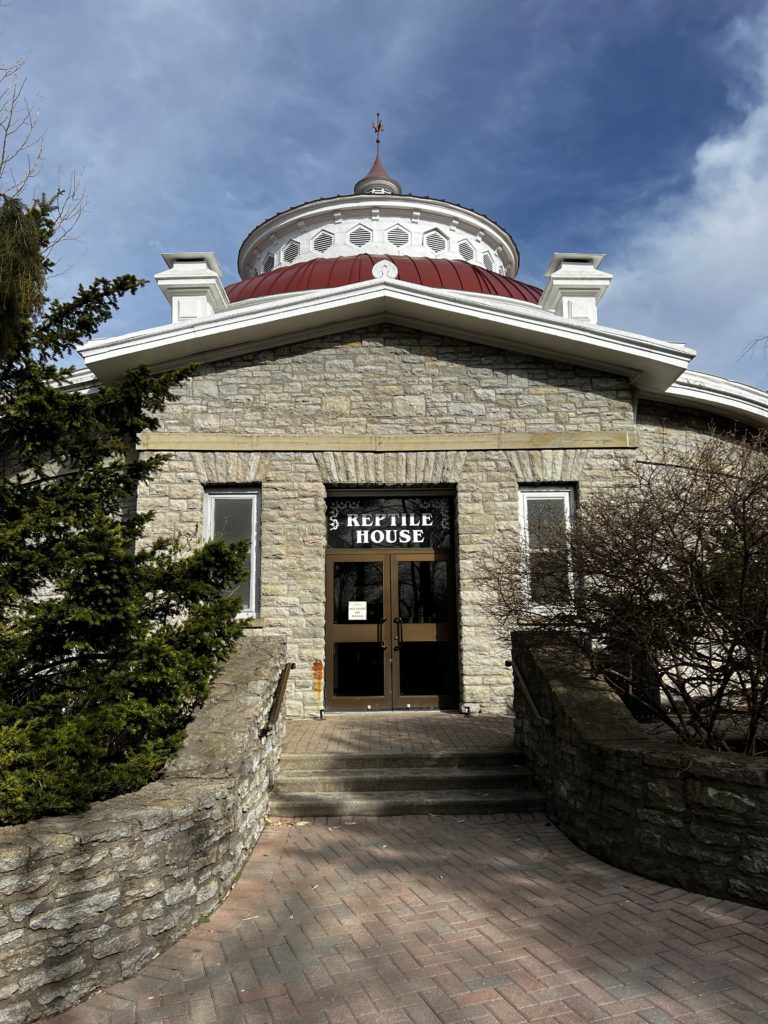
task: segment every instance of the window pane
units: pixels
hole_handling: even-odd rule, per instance
[[[334,567],[334,623],[364,622],[371,623],[379,622],[383,615],[383,562],[335,562]],[[350,617],[350,604],[353,604],[352,617]]]
[[[405,623],[435,623],[448,621],[448,567],[446,562],[404,561],[398,564],[399,606],[399,615]]]
[[[546,606],[562,605],[570,600],[569,560],[567,542],[568,511],[570,506],[570,492],[551,492],[529,492],[523,494],[528,565],[529,598],[533,605]]]
[[[251,540],[252,504],[252,498],[241,498],[217,496],[215,500],[214,527],[214,538],[229,544],[239,540]]]
[[[400,652],[400,692],[402,696],[421,696],[442,695],[451,693],[455,686],[456,669],[455,648],[451,642],[409,642],[402,645]]]
[[[333,661],[334,667],[333,692],[335,697],[380,697],[384,695],[384,651],[378,643],[354,643],[348,642],[334,644],[334,654]]]
[[[530,598],[533,603],[539,605],[550,605],[561,604],[569,600],[570,594],[567,560],[564,553],[538,553],[531,552],[529,559],[529,580]]]
[[[228,544],[243,540],[249,541],[249,550],[244,561],[244,568],[248,570],[246,578],[232,590],[233,595],[239,596],[244,608],[251,609],[252,580],[251,565],[251,546],[253,542],[253,496],[244,497],[216,496],[213,500],[213,539],[220,540]]]
[[[559,540],[565,532],[565,498],[536,498],[528,497],[527,502],[528,543],[530,551],[541,550],[551,546],[553,539]]]

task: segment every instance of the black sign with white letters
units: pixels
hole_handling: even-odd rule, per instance
[[[449,549],[452,545],[452,512],[449,498],[418,495],[401,497],[383,495],[374,497],[364,496],[357,498],[328,498],[328,543],[330,548],[357,548],[390,547]]]

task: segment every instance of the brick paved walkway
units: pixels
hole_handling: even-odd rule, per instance
[[[768,1016],[768,912],[690,894],[613,869],[577,850],[538,814],[457,818],[317,819],[307,823],[276,823],[265,831],[232,894],[216,913],[130,980],[114,986],[55,1019],[60,1024],[132,1024],[143,1021],[303,1024],[511,1024],[529,1021],[575,1024],[597,1021],[649,1024],[764,1024]]]
[[[608,866],[572,846],[541,814],[455,817],[325,818],[277,822],[266,828],[232,893],[215,914],[132,978],[92,997],[54,1020],[58,1024],[135,1024],[140,1021],[215,1024],[502,1024],[531,1021],[558,1024],[604,1021],[641,1024],[763,1024],[768,1018],[768,911],[683,892]],[[346,753],[448,750],[503,751],[512,744],[509,718],[379,714],[289,723],[287,752]]]

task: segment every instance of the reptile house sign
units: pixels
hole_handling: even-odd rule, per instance
[[[393,547],[447,549],[451,547],[452,529],[451,503],[448,497],[376,495],[372,496],[328,498],[327,545],[332,548],[366,548]]]

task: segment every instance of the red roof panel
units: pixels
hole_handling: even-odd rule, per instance
[[[229,285],[226,289],[230,302],[294,292],[339,287],[371,279],[373,265],[383,259],[389,260],[397,266],[399,279],[407,282],[426,286],[501,296],[538,304],[542,292],[540,288],[515,280],[466,262],[443,259],[417,258],[396,255],[382,256],[360,255],[331,258],[319,258],[280,268]]]

